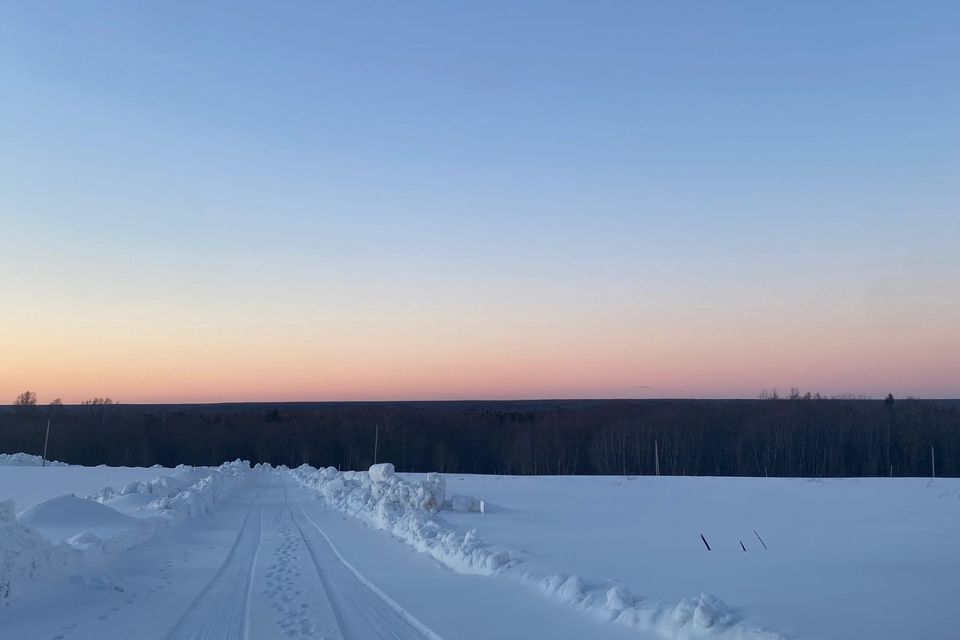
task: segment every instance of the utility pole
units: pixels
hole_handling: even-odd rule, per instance
[[[49,437],[50,425],[51,421],[49,418],[47,421],[46,432],[42,460],[42,466],[45,467]]]
[[[377,464],[378,458],[378,450],[379,430],[379,426],[378,422],[376,426],[375,437],[374,460],[374,464]]]

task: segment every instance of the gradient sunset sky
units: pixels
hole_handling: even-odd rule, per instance
[[[0,404],[31,388],[43,402],[111,396],[125,403],[183,401],[617,397],[755,397],[763,388],[960,398],[960,2],[502,2],[24,2],[0,3]]]

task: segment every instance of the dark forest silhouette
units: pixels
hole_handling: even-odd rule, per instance
[[[373,462],[375,436],[379,429],[379,459],[393,461],[399,470],[510,474],[655,474],[655,445],[662,475],[784,476],[931,476],[931,453],[935,451],[937,476],[960,476],[960,401],[910,400],[800,400],[619,400],[478,402],[295,403],[187,405],[136,405],[108,404],[0,407],[0,452],[41,453],[47,419],[52,421],[48,457],[70,463],[138,466],[187,464],[210,465],[238,458],[295,466],[304,463],[348,469],[364,469]]]

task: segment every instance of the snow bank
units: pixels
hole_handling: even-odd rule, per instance
[[[41,456],[23,453],[18,453],[10,454],[0,453],[0,466],[43,466],[43,460]],[[67,466],[66,464],[58,461],[49,461],[45,462],[47,466]]]
[[[6,604],[21,596],[44,580],[51,581],[59,579],[71,573],[80,566],[80,554],[67,545],[54,545],[34,530],[18,523],[14,520],[4,517],[0,522],[0,605]],[[13,511],[13,504],[8,504],[4,509],[5,516]]]
[[[674,640],[784,640],[783,636],[775,632],[751,627],[743,621],[736,611],[714,596],[704,593],[696,598],[683,600],[674,606],[651,603],[633,595],[623,586],[605,584],[590,586],[581,577],[564,574],[557,574],[538,580],[525,573],[524,578],[533,581],[549,595],[567,604],[596,614],[604,619],[645,631],[652,631],[664,638]]]
[[[88,498],[102,503],[111,501],[120,496],[139,495],[155,498],[172,498],[212,473],[210,469],[179,465],[171,475],[159,476],[146,481],[133,480],[128,482],[118,491],[111,487],[106,487],[88,496]],[[227,463],[232,465],[236,463]]]
[[[249,462],[238,460],[223,464],[211,473],[201,478],[186,488],[159,498],[150,503],[149,507],[160,511],[171,512],[193,516],[204,515],[231,490],[242,482],[242,474],[250,469]],[[158,484],[151,481],[148,485],[149,490],[155,490]],[[196,469],[190,468],[186,473],[195,473]],[[168,489],[173,485],[167,484]]]
[[[446,566],[461,573],[490,574],[503,570],[512,561],[509,552],[491,550],[478,539],[473,531],[463,532],[434,516],[444,505],[445,481],[439,474],[428,474],[422,481],[410,482],[394,474],[393,464],[376,464],[367,472],[340,472],[332,467],[319,470],[305,465],[289,472],[303,485],[319,493],[329,505],[376,528],[388,531],[396,537],[421,552],[427,553]]]
[[[148,540],[167,518],[202,515],[243,480],[243,473],[249,469],[249,463],[237,460],[213,469],[179,466],[171,476],[158,477],[148,482],[130,482],[120,492],[108,487],[85,499],[67,495],[47,500],[24,511],[15,520],[13,500],[0,501],[0,604],[5,604],[44,582],[53,582],[95,567],[103,557],[123,551]],[[151,498],[144,508],[153,510],[158,517],[137,520],[108,506],[130,495]]]

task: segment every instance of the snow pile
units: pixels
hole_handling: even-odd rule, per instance
[[[10,454],[0,453],[0,466],[43,466],[43,460],[41,456],[23,453],[18,453]],[[58,461],[51,461],[46,461],[46,466],[67,466],[66,464]]]
[[[211,473],[209,469],[198,468],[185,465],[178,465],[172,475],[159,476],[146,481],[129,481],[118,491],[110,487],[106,487],[95,493],[86,497],[90,499],[103,503],[111,501],[121,496],[144,496],[150,498],[172,498]]]
[[[0,605],[6,604],[19,597],[43,579],[52,580],[69,573],[79,566],[80,554],[66,545],[54,545],[34,530],[16,522],[13,515],[16,507],[11,499],[0,502]]]
[[[449,510],[451,511],[464,513],[480,511],[480,501],[476,497],[457,494],[450,497],[448,502]]]
[[[231,490],[242,482],[243,473],[250,470],[250,463],[246,461],[237,460],[225,463],[186,488],[153,500],[148,506],[159,511],[170,512],[193,516],[204,515]],[[173,483],[163,483],[152,481],[148,485],[148,489],[155,490],[159,486],[165,489],[177,486]],[[195,472],[195,469],[189,468],[189,472]]]
[[[480,541],[473,531],[463,532],[434,516],[444,505],[445,481],[439,474],[428,474],[422,481],[410,482],[394,474],[393,465],[386,463],[372,466],[369,472],[340,472],[332,467],[319,470],[305,465],[289,472],[303,485],[318,492],[331,506],[374,527],[388,531],[396,537],[421,552],[427,553],[448,567],[462,573],[491,574],[502,570],[511,563],[510,554],[504,551],[493,551]]]
[[[569,605],[597,614],[604,619],[635,628],[653,631],[667,639],[696,640],[700,639],[721,640],[783,640],[783,635],[768,630],[752,628],[746,625],[735,611],[715,596],[705,593],[696,598],[683,600],[675,606],[657,605],[634,596],[622,586],[599,585],[591,588],[581,577],[564,574],[557,574],[537,581],[538,586],[550,595]],[[534,579],[528,573],[525,578]]]
[[[20,513],[18,519],[19,524],[33,528],[53,542],[57,542],[84,532],[95,534],[100,538],[107,538],[119,535],[141,525],[139,521],[100,503],[71,495],[64,495],[36,505]]]

